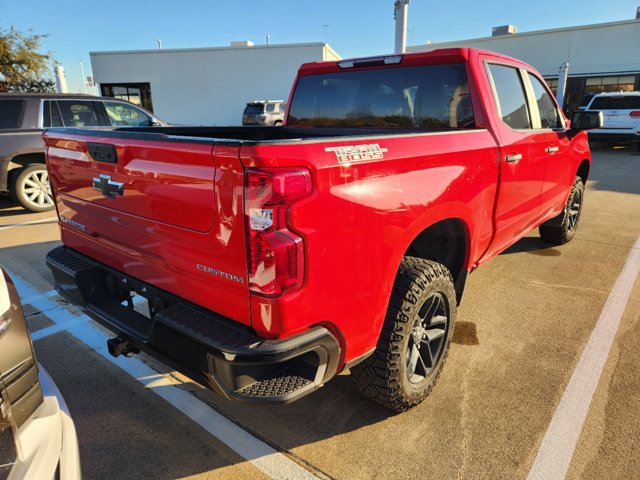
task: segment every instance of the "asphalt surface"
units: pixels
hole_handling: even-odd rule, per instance
[[[358,395],[346,371],[317,392],[289,406],[266,407],[231,403],[177,374],[170,375],[175,386],[225,416],[246,431],[319,478],[526,478],[531,470],[550,423],[606,303],[640,233],[640,155],[630,148],[596,148],[577,237],[565,246],[553,247],[540,240],[535,231],[469,276],[447,364],[431,396],[415,409],[395,416]],[[278,475],[265,473],[256,458],[233,451],[234,439],[213,435],[180,409],[170,405],[152,384],[143,384],[70,331],[63,330],[35,340],[38,358],[54,379],[66,399],[77,428],[85,478],[270,478]],[[567,471],[567,478],[637,478],[640,471],[640,282],[636,278],[600,377]],[[7,200],[0,200],[0,264],[25,281],[35,292],[51,292],[52,279],[44,261],[45,254],[59,242],[58,227],[51,213],[27,214]],[[52,313],[27,305],[29,327],[34,332],[53,326]],[[74,310],[51,295],[57,314],[73,318]],[[143,355],[137,358],[161,372],[170,373],[165,366]],[[36,220],[44,223],[3,228]],[[568,449],[569,445],[559,441],[556,449]]]

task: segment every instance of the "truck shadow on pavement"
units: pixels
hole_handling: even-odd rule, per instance
[[[555,246],[543,240],[542,238],[530,236],[521,239],[507,249],[500,253],[500,255],[506,255],[525,252],[528,253],[541,256],[558,256],[562,254]]]

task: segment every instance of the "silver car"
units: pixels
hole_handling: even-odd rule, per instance
[[[79,480],[81,476],[78,445],[75,428],[67,407],[57,387],[42,366],[37,363],[30,335],[25,323],[20,300],[15,286],[7,274],[0,267],[0,480],[50,479]]]
[[[257,100],[247,103],[243,115],[243,125],[259,125],[278,126],[282,125],[286,108],[286,103],[282,100]]]

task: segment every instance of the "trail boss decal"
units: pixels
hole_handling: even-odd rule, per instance
[[[339,163],[345,163],[359,161],[382,159],[384,157],[384,153],[388,151],[388,149],[379,147],[379,144],[366,144],[360,145],[334,147],[329,147],[325,148],[325,152],[334,152],[337,158]]]

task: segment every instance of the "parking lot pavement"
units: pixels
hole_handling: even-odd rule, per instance
[[[567,478],[632,478],[640,469],[640,372],[636,365],[640,352],[640,282],[636,278],[611,344],[611,350],[599,348],[604,362],[602,374],[591,368],[595,391],[592,397],[569,396],[570,403],[579,397],[589,405],[582,430],[578,421],[576,449],[547,435],[572,385],[584,351],[613,298],[618,302],[619,277],[632,284],[634,280],[620,276],[640,235],[640,156],[629,148],[596,149],[581,224],[574,241],[559,248],[543,243],[534,232],[469,276],[448,362],[432,395],[420,407],[396,416],[362,398],[353,387],[346,371],[317,392],[289,406],[259,406],[231,403],[176,374],[163,377],[159,385],[131,374],[131,361],[165,374],[167,369],[157,361],[142,356],[119,363],[110,360],[77,332],[91,323],[69,324],[59,332],[39,337],[37,331],[44,332],[74,318],[67,306],[57,304],[43,256],[57,243],[57,227],[46,214],[21,215],[0,201],[0,227],[35,220],[41,223],[0,230],[0,263],[24,280],[35,299],[34,304],[47,305],[42,298],[58,306],[48,313],[30,305],[27,309],[39,359],[64,393],[77,426],[84,472],[87,478],[180,478],[266,478],[270,477],[397,478],[526,478],[539,460],[540,447],[551,437],[552,449],[569,457]],[[278,451],[275,465],[296,465],[290,473],[279,474],[262,463],[263,458],[237,447],[241,434]],[[221,413],[241,428],[222,434],[193,412],[206,418]],[[173,388],[191,401],[175,406],[167,392]]]

